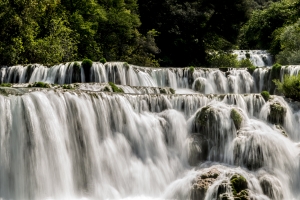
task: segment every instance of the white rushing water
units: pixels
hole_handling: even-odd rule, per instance
[[[254,66],[263,67],[267,66],[271,66],[273,63],[272,55],[265,50],[233,50],[233,54],[235,54],[237,55],[237,59],[240,60],[244,59],[249,58],[251,62]]]
[[[239,174],[246,178],[249,196],[258,199],[299,199],[299,134],[295,127],[300,125],[299,117],[300,113],[278,96],[266,103],[262,97],[256,94],[244,95],[233,94],[221,96],[193,94],[181,95],[141,95],[98,93],[81,93],[46,91],[28,93],[20,96],[0,96],[0,161],[0,197],[4,199],[190,199],[193,180],[213,169],[217,169],[220,174],[212,186],[208,189],[205,199],[216,199],[221,185],[229,181],[234,174]],[[280,130],[267,120],[271,102],[279,102],[286,110],[282,127],[287,132],[288,137],[283,136]],[[201,160],[195,158],[191,153],[191,146],[198,137],[203,138],[199,141],[208,141],[207,145],[202,146]],[[231,116],[232,108],[242,116],[241,126],[237,129]],[[227,188],[228,196],[232,195],[231,190]],[[205,113],[205,119],[201,118],[201,113]],[[191,161],[197,163],[191,165]]]
[[[264,89],[276,94],[273,78],[284,80],[284,75],[298,75],[300,66],[282,66],[280,70],[275,72],[270,67],[258,68],[251,72],[246,69],[168,68],[149,68],[130,65],[120,62],[113,62],[105,64],[94,62],[87,77],[83,69],[78,67],[72,62],[49,67],[37,64],[25,66],[20,65],[0,68],[0,83],[24,83],[10,88],[0,87],[0,200],[41,200],[74,199],[78,200],[107,199],[141,200],[186,199],[220,200],[227,199],[280,200],[284,199],[293,200],[300,199],[300,104],[273,94],[267,102],[259,93]],[[72,89],[65,89],[61,86],[54,86],[48,89],[23,87],[38,81],[60,84],[83,82]],[[113,93],[108,83],[114,82],[125,93]]]
[[[252,74],[246,69],[240,69],[230,68],[223,71],[218,69],[206,68],[195,68],[193,72],[188,68],[148,68],[125,64],[121,62],[111,62],[105,64],[94,62],[88,75],[90,82],[104,83],[111,82],[122,85],[134,86],[157,87],[171,87],[175,89],[191,89],[199,93],[209,94],[244,93],[257,93],[266,90],[274,94],[275,86],[272,80],[275,78],[283,80],[284,75],[298,75],[300,66],[282,66],[280,71],[275,73],[276,78],[270,67],[264,68],[256,68]],[[59,84],[65,84],[83,82],[87,79],[83,69],[74,67],[74,62],[52,66],[49,68],[42,65],[34,64],[36,65],[3,67],[0,70],[0,83],[26,83],[43,82]]]

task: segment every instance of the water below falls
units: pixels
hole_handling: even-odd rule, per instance
[[[300,103],[291,101],[280,96],[273,95],[267,102],[258,92],[265,88],[272,90],[269,80],[270,69],[256,69],[252,74],[245,70],[232,70],[225,72],[214,69],[195,69],[194,74],[189,74],[188,69],[177,69],[173,68],[161,69],[143,68],[135,66],[124,67],[122,63],[109,63],[104,65],[97,63],[93,65],[102,67],[103,77],[92,75],[94,84],[79,84],[77,89],[42,88],[26,88],[26,85],[15,85],[11,88],[0,87],[0,196],[3,200],[18,199],[26,200],[71,199],[135,199],[156,200],[167,199],[192,199],[219,200],[224,199],[287,200],[300,199]],[[66,71],[72,69],[65,63],[56,69],[62,73],[49,72],[53,68],[45,68],[48,72],[38,78],[36,69],[44,68],[38,65],[27,75],[28,66],[6,67],[1,69],[1,82],[30,83],[38,80],[53,83],[72,83],[72,78]],[[125,93],[106,92],[102,90],[105,86],[98,85],[110,81],[120,85]],[[286,73],[298,74],[298,66],[285,66],[277,77],[281,77]],[[175,95],[162,88],[166,86],[175,88]],[[205,87],[196,89],[197,80],[201,80]],[[81,83],[86,75],[81,73]],[[69,67],[63,74],[64,66]]]

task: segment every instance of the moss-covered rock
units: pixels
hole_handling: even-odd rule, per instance
[[[194,90],[200,92],[201,93],[205,93],[205,84],[201,78],[199,78],[195,80],[194,85]]]
[[[209,106],[205,106],[207,107],[203,107],[196,115],[195,119],[195,123],[201,126],[205,126],[204,127],[208,125],[207,123],[212,116],[211,116],[213,113],[213,109]]]
[[[123,63],[123,68],[124,66],[127,71],[129,68],[129,64],[126,62]]]
[[[10,83],[2,83],[1,85],[0,83],[0,87],[12,87],[12,84]]]
[[[110,82],[109,81],[109,85],[111,86],[113,92],[120,93],[124,93],[123,89],[116,86],[114,83]]]
[[[237,130],[240,129],[242,122],[243,118],[241,114],[235,109],[232,109],[230,115],[231,119],[232,119]]]
[[[50,88],[51,87],[50,84],[42,82],[36,82],[31,85],[28,86],[31,87],[29,86],[33,87],[37,87],[46,88]]]
[[[107,62],[105,58],[101,58],[99,61],[103,64],[105,64]]]
[[[274,124],[278,124],[283,125],[287,110],[285,107],[278,102],[274,102],[270,104],[270,111],[268,117],[268,121]]]
[[[269,175],[265,175],[259,178],[259,182],[263,191],[263,193],[271,199],[275,200],[279,200],[284,199],[283,196],[282,185],[281,187],[280,181],[276,178]]]
[[[84,59],[82,62],[81,66],[83,67],[85,76],[85,80],[86,82],[90,82],[90,72],[93,62],[92,60],[88,59]]]
[[[196,177],[197,178],[193,181],[191,191],[191,199],[194,200],[204,199],[205,197],[205,195],[208,189],[216,180],[220,174],[220,171],[216,170],[218,169],[213,168],[208,172]]]
[[[172,88],[170,88],[170,90],[171,94],[175,94],[175,90]]]
[[[167,90],[164,88],[159,88],[160,94],[167,94]]]
[[[230,182],[231,187],[233,196],[241,196],[245,194],[244,190],[248,189],[248,185],[247,181],[243,176],[239,174],[236,174],[231,177]]]
[[[270,95],[268,91],[262,91],[261,94],[261,96],[265,99],[263,100],[268,101],[270,99]]]

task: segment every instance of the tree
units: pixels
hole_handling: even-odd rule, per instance
[[[148,29],[154,29],[161,33],[157,40],[158,47],[162,50],[159,57],[162,61],[162,65],[166,66],[171,65],[183,66],[207,64],[206,57],[210,51],[219,49],[224,50],[228,50],[236,43],[236,39],[239,32],[240,25],[248,19],[249,13],[249,6],[247,0],[230,0],[226,1],[216,0],[192,0],[188,1],[170,0],[155,1],[143,0],[139,0],[141,20],[142,21],[141,32],[145,34]],[[154,10],[156,14],[153,15]]]

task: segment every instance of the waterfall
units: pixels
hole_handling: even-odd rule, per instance
[[[237,55],[237,59],[240,60],[244,59],[249,58],[252,64],[255,66],[261,67],[270,66],[273,64],[273,60],[271,54],[269,53],[265,50],[233,50],[233,54],[235,54]]]
[[[267,102],[259,92],[263,90],[274,90],[270,80],[274,77],[271,68],[257,68],[253,73],[245,69],[216,69],[196,68],[193,72],[188,68],[144,68],[119,62],[105,63],[93,63],[89,77],[90,83],[86,83],[86,73],[74,62],[47,67],[39,64],[23,66],[2,67],[0,71],[0,83],[13,83],[12,87],[0,87],[0,198],[4,200],[15,199],[35,200],[58,199],[143,199],[147,200],[162,199],[201,199],[205,200],[238,199],[276,200],[300,198],[300,104],[288,101],[282,96],[272,95]],[[285,74],[298,74],[300,66],[283,66],[276,76],[282,79]],[[30,87],[36,81],[49,82],[49,88]],[[112,82],[122,89],[123,93],[113,92],[108,82]],[[62,84],[72,84],[66,89]]]

